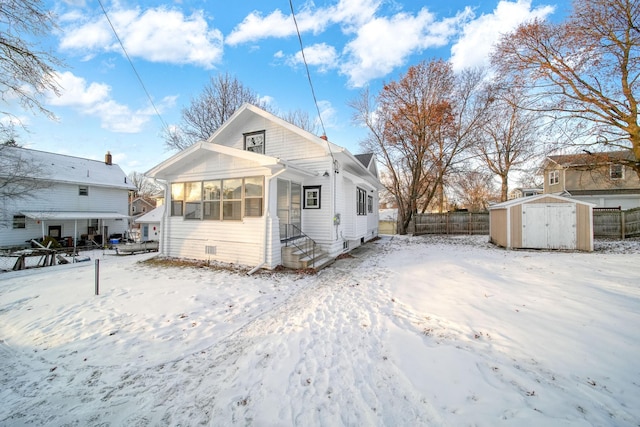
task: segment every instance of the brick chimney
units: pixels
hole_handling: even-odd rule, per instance
[[[105,164],[108,165],[112,165],[112,156],[110,152],[108,151],[105,156]]]
[[[328,139],[326,135],[324,134],[320,136],[320,138],[326,141],[328,141]]]

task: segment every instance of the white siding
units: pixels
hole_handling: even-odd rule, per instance
[[[164,234],[168,237],[165,255],[176,257],[206,260],[214,260],[245,265],[261,265],[264,255],[264,218],[246,218],[242,221],[219,221],[185,220],[181,217],[170,217]],[[215,248],[215,253],[207,253],[207,246]]]
[[[50,188],[40,191],[32,197],[7,203],[2,210],[4,215],[0,224],[0,246],[22,245],[27,241],[34,238],[42,237],[44,228],[44,235],[48,234],[48,226],[62,226],[61,236],[74,236],[75,221],[71,220],[62,221],[62,220],[38,222],[34,219],[26,218],[26,229],[12,229],[13,215],[19,215],[22,210],[41,211],[71,211],[116,212],[124,215],[128,215],[128,190],[93,186],[89,186],[89,196],[80,196],[78,184],[55,183]],[[102,224],[108,226],[108,234],[123,233],[128,229],[128,220],[105,220]],[[79,220],[77,224],[77,235],[87,234],[88,220]]]

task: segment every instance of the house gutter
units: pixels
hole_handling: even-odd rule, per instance
[[[268,222],[271,215],[270,204],[270,187],[272,180],[283,173],[287,170],[287,164],[282,164],[283,168],[269,177],[265,186],[265,199],[267,206],[267,210],[264,216],[264,246],[263,244],[264,251],[263,258],[263,262],[250,270],[246,275],[251,275],[260,269],[267,265],[267,248],[269,239],[268,226]]]

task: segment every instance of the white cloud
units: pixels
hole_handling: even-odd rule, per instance
[[[264,17],[260,12],[255,11],[246,16],[244,20],[234,28],[230,34],[226,37],[226,43],[233,46],[244,43],[251,42],[266,38],[279,38],[291,36],[296,34],[296,29],[295,24],[290,14],[285,14],[277,8],[276,10]],[[296,22],[301,33],[309,31],[317,33],[323,30],[330,21],[330,17],[319,9],[314,12],[308,9],[304,9],[296,14]]]
[[[337,128],[337,119],[338,115],[336,109],[332,106],[331,102],[322,100],[318,102],[318,107],[320,111],[320,115],[324,124],[326,128]]]
[[[515,29],[519,24],[534,18],[543,18],[554,12],[554,8],[550,6],[541,6],[535,9],[531,10],[531,0],[523,0],[511,1],[501,0],[491,14],[485,14],[474,20],[469,22],[464,26],[462,34],[458,41],[451,48],[451,61],[455,70],[460,70],[468,67],[488,65],[490,51],[501,35]]]
[[[99,118],[101,122],[101,127],[113,132],[126,133],[138,133],[151,118],[156,115],[155,109],[151,106],[144,107],[133,111],[126,105],[121,104],[112,99],[110,95],[111,87],[105,84],[96,82],[88,83],[84,78],[76,76],[69,72],[59,73],[57,79],[61,88],[61,93],[59,97],[52,94],[48,94],[48,104],[55,106],[72,108],[83,114]],[[174,105],[176,100],[175,96],[165,98],[155,105],[160,111]]]
[[[314,44],[304,48],[304,56],[306,59],[308,65],[317,66],[320,72],[325,72],[337,66],[338,56],[335,48],[325,43],[318,44]],[[302,52],[300,51],[286,61],[291,65],[296,65],[303,64],[303,59]]]
[[[187,17],[179,10],[160,7],[142,11],[138,8],[134,9],[116,9],[109,12],[110,19],[130,56],[139,57],[152,62],[162,62],[178,64],[191,64],[210,69],[221,59],[223,50],[222,34],[219,30],[210,28],[202,12],[197,11]],[[122,53],[122,50],[105,17],[101,15],[76,25],[77,20],[63,19],[63,33],[60,47],[66,50],[83,52],[89,56],[105,51]]]
[[[341,66],[341,72],[349,76],[349,81],[352,86],[359,87],[374,78],[382,77],[403,64],[408,56],[430,47],[438,47],[446,45],[458,26],[470,13],[469,8],[452,18],[439,21],[435,21],[435,16],[423,7],[416,16],[406,13],[399,13],[391,17],[379,17],[371,20],[359,28],[356,38],[346,45],[344,53],[349,59]]]

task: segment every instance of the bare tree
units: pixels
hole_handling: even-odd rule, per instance
[[[640,3],[636,0],[575,0],[573,6],[573,11],[566,21],[558,24],[536,20],[522,25],[513,33],[504,35],[492,55],[492,62],[504,79],[508,77],[511,85],[521,88],[530,95],[537,105],[537,110],[550,113],[556,119],[570,119],[575,127],[584,126],[583,136],[588,138],[588,143],[633,150],[634,160],[619,159],[621,163],[633,169],[640,177],[640,125],[638,121],[638,86],[640,82]]]
[[[296,126],[313,134],[317,134],[319,127],[317,121],[312,119],[308,112],[303,110],[298,109],[284,113],[279,115],[282,119]]]
[[[355,110],[354,121],[366,127],[369,132],[363,144],[364,149],[375,153],[383,165],[388,179],[384,183],[387,189],[396,198],[401,233],[405,233],[414,213],[423,212],[436,200],[440,210],[444,209],[445,196],[444,185],[448,173],[454,165],[462,160],[461,155],[474,141],[474,130],[479,125],[486,102],[480,102],[478,91],[482,80],[480,71],[467,71],[456,77],[447,61],[435,60],[410,67],[407,72],[399,81],[386,84],[378,96],[374,99],[367,89],[363,91],[358,99],[351,101],[350,105]]]
[[[522,108],[524,96],[515,88],[500,88],[496,86],[486,88],[490,99],[490,106],[487,112],[487,119],[480,128],[478,143],[474,148],[480,158],[492,173],[498,177],[501,181],[500,201],[508,200],[509,184],[509,174],[524,166],[539,153],[541,117],[538,113]]]
[[[152,197],[162,189],[154,181],[148,178],[141,173],[135,171],[129,174],[129,179],[132,185],[136,186],[135,195],[137,197]]]
[[[212,77],[199,96],[191,100],[190,105],[182,110],[182,123],[165,134],[165,143],[171,149],[183,150],[198,141],[205,140],[213,134],[225,121],[229,119],[238,108],[245,103],[249,103],[266,110],[267,105],[261,101],[257,94],[245,86],[236,78],[227,73]]]
[[[13,204],[17,201],[32,198],[40,191],[51,187],[51,182],[47,177],[49,176],[47,165],[31,160],[23,148],[20,148],[13,139],[11,143],[0,144],[0,226],[7,226],[12,219],[7,214],[11,209]]]
[[[483,169],[476,169],[455,174],[453,178],[452,192],[457,203],[471,212],[479,212],[486,211],[490,202],[500,199],[495,187],[494,178],[492,174]]]
[[[0,4],[0,95],[5,106],[11,99],[16,99],[22,107],[42,113],[52,118],[54,113],[45,108],[41,100],[43,95],[48,92],[59,94],[59,86],[55,79],[56,67],[61,67],[63,63],[48,51],[41,49],[36,42],[38,38],[49,34],[55,27],[53,14],[45,9],[44,0],[2,0]],[[5,107],[0,112],[4,116],[15,119],[14,115]],[[6,133],[6,123],[0,122],[0,131]]]

